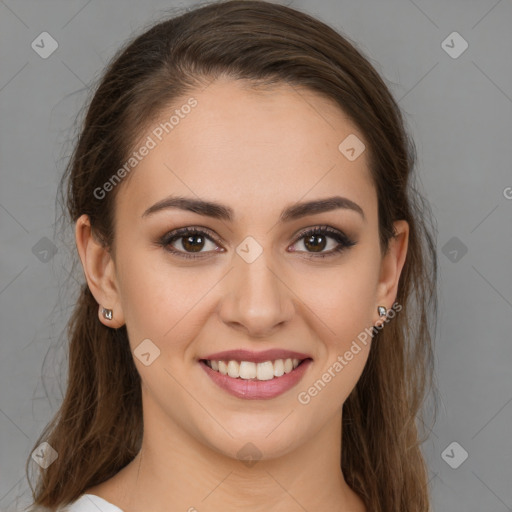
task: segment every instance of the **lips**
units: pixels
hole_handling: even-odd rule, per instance
[[[280,349],[275,349],[259,352],[248,351],[240,349],[213,353],[199,360],[200,366],[214,383],[226,392],[238,398],[258,400],[275,398],[297,385],[307,371],[312,362],[312,358],[308,354]],[[245,372],[248,367],[252,368],[253,375],[246,374],[238,376],[239,362],[246,365]],[[274,364],[274,377],[266,366],[273,367],[272,362],[280,362],[280,366],[283,367],[283,360],[286,361],[284,369],[277,370]],[[226,362],[230,362],[229,366],[233,366],[233,376],[226,374],[226,366],[220,369],[219,364]],[[254,376],[254,366],[258,367],[257,373],[258,379]]]

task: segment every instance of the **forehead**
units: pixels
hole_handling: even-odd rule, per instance
[[[258,206],[264,206],[267,213],[280,212],[283,205],[305,200],[341,194],[360,204],[366,204],[365,211],[375,207],[372,202],[376,198],[368,166],[368,152],[364,151],[354,160],[349,160],[338,146],[349,137],[357,137],[362,143],[365,137],[334,102],[308,90],[281,84],[270,89],[255,89],[245,82],[225,79],[219,79],[202,90],[195,91],[174,102],[173,106],[163,111],[142,137],[140,145],[151,139],[153,147],[140,160],[119,192],[118,209],[129,208],[131,214],[140,216],[147,207],[168,195],[182,195],[229,204],[240,218],[263,213]],[[197,102],[193,108],[180,108],[191,103],[191,98]]]

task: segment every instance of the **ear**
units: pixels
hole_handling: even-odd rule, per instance
[[[117,328],[121,327],[125,322],[120,300],[120,296],[116,278],[114,262],[109,251],[95,237],[90,225],[89,217],[85,213],[76,221],[75,232],[76,244],[86,279],[91,292],[98,303],[98,316],[100,321],[108,327]],[[101,312],[102,307],[113,310],[113,316],[111,320],[106,319]]]
[[[409,225],[404,219],[394,222],[396,236],[390,239],[387,253],[382,258],[379,281],[377,287],[377,303],[375,306],[375,312],[377,312],[377,306],[381,305],[390,309],[396,298],[399,280],[406,257],[408,245],[409,231]],[[382,318],[377,315],[378,321],[382,321]]]

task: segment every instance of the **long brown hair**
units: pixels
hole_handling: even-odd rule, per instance
[[[234,0],[207,4],[158,23],[126,44],[112,59],[92,97],[78,139],[60,185],[70,219],[74,222],[83,214],[88,214],[94,232],[109,250],[114,248],[113,220],[115,197],[122,183],[100,199],[93,194],[125,163],[140,135],[165,107],[222,75],[269,87],[283,83],[306,88],[336,102],[366,137],[371,173],[377,190],[380,245],[383,255],[387,249],[395,220],[404,219],[409,223],[408,252],[399,283],[396,300],[403,310],[381,330],[375,332],[369,358],[358,383],[343,406],[343,442],[340,462],[345,479],[372,512],[427,512],[429,508],[428,473],[421,451],[423,411],[429,393],[435,390],[433,377],[432,332],[437,316],[437,262],[430,208],[416,185],[413,170],[416,158],[415,145],[408,135],[402,114],[382,78],[352,42],[315,18],[288,7],[267,2]],[[35,490],[31,485],[34,504],[53,510],[78,498],[86,489],[110,478],[134,458],[140,449],[143,431],[140,378],[133,361],[125,327],[110,329],[97,320],[98,305],[85,282],[68,325],[69,357],[67,390],[60,408],[33,447],[47,441],[59,456],[47,469],[40,469]],[[28,478],[30,464],[36,468],[29,457],[26,468]]]

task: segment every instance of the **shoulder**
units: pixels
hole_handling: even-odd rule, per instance
[[[57,512],[98,512],[99,509],[102,512],[124,512],[120,508],[100,497],[94,494],[84,493],[77,500],[61,508],[59,508]]]

